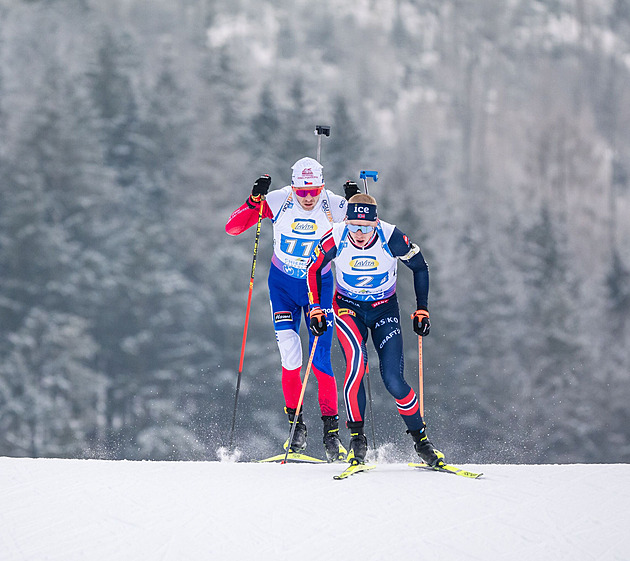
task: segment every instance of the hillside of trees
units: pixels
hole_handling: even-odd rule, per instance
[[[0,0],[0,455],[148,459],[215,459],[230,429],[254,238],[253,229],[234,239],[224,233],[226,218],[244,201],[259,174],[270,173],[275,189],[289,183],[291,165],[302,156],[316,156],[315,124],[331,125],[332,134],[321,143],[326,186],[341,195],[344,180],[357,179],[360,169],[379,170],[379,181],[371,187],[383,219],[396,224],[420,245],[431,269],[431,334],[424,342],[425,409],[432,440],[455,462],[630,462],[630,0],[425,0],[284,2],[269,0]],[[263,223],[237,420],[237,443],[250,457],[270,451],[288,436],[280,383],[280,361],[271,324],[266,279],[271,251],[271,226]],[[409,456],[412,444],[379,377],[375,353],[370,371],[377,445],[389,443]],[[398,281],[405,340],[407,379],[417,387],[417,348],[409,317],[414,305],[410,272],[402,265]],[[319,450],[321,431],[314,378],[310,379],[304,408],[313,454]],[[333,357],[339,388],[343,380],[342,356],[335,342]]]

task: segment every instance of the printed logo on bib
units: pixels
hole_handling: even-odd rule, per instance
[[[310,235],[315,235],[318,227],[315,220],[309,219],[296,219],[291,225],[292,231],[297,234]]]
[[[276,323],[288,321],[292,321],[292,313],[288,311],[283,311],[285,312],[275,312],[274,315],[274,323]]]
[[[301,267],[288,265],[289,264],[283,264],[282,269],[284,273],[292,277],[302,279],[306,279],[307,275],[306,265]]]
[[[283,205],[283,206],[277,216],[279,216],[289,209],[293,208],[294,204],[293,203],[292,197],[290,194],[289,196]]]
[[[354,256],[349,263],[353,270],[364,271],[369,271],[376,270],[379,264],[376,258],[370,256],[366,257],[362,256]]]
[[[353,300],[346,298],[339,293],[338,292],[335,296],[335,298],[336,300],[345,302],[349,304],[353,304],[354,302]]]
[[[332,213],[331,212],[330,207],[326,198],[325,197],[322,201],[322,208],[326,215],[330,223],[334,222],[333,221]],[[345,198],[344,201],[345,203]]]

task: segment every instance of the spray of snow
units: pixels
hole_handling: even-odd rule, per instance
[[[239,461],[243,454],[241,450],[237,448],[230,452],[228,448],[224,446],[220,446],[216,451],[216,455],[219,459],[220,462],[234,463]]]

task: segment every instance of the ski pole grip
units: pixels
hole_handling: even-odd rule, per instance
[[[378,171],[373,171],[363,170],[361,171],[360,172],[360,179],[361,179],[365,180],[369,178],[373,179],[374,183],[378,181]]]

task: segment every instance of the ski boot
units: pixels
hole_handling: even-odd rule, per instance
[[[414,441],[414,448],[421,459],[427,464],[432,467],[434,467],[444,463],[444,454],[438,450],[434,448],[433,444],[429,441],[424,426],[421,430],[407,431],[412,437]]]
[[[338,415],[332,416],[322,416],[322,420],[324,424],[323,433],[324,431],[323,442],[325,448],[326,456],[328,463],[337,462],[342,462],[346,459],[347,451],[341,443],[339,438]]]
[[[302,411],[298,416],[293,435],[292,441],[290,445],[290,450],[295,453],[299,453],[306,449],[307,441],[307,429],[302,417]],[[296,409],[285,407],[285,411],[291,426],[293,424],[295,417]],[[284,445],[285,450],[289,445],[288,438]]]
[[[349,452],[346,459],[352,464],[364,464],[367,451],[367,439],[363,431],[364,422],[347,422],[347,425],[351,432],[351,439],[349,447]]]

